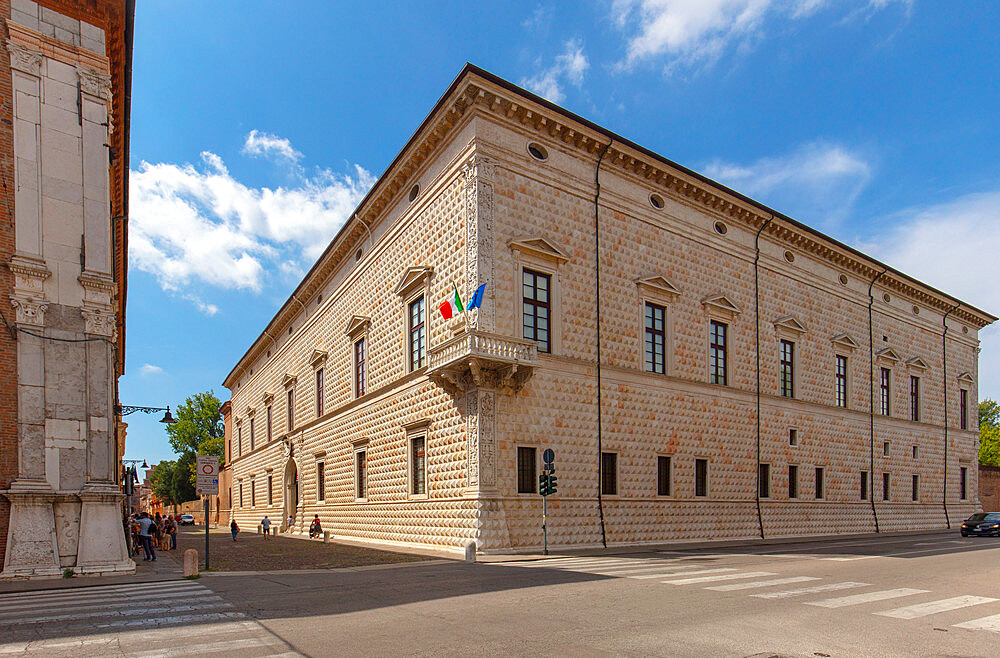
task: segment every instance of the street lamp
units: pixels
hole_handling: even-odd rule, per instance
[[[163,417],[159,422],[166,424],[172,424],[177,421],[171,415],[169,406],[162,408],[125,405],[118,405],[117,410],[118,414],[123,417],[136,412],[141,412],[149,414],[161,411],[166,411]]]

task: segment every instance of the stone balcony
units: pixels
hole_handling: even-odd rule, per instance
[[[456,396],[472,388],[490,388],[509,393],[517,392],[529,380],[538,361],[537,344],[533,341],[507,337],[469,328],[430,350],[428,376],[451,395]]]

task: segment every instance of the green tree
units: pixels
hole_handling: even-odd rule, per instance
[[[224,426],[220,410],[221,402],[210,390],[187,398],[186,402],[178,407],[176,414],[177,422],[167,425],[167,431],[172,448],[179,456],[189,456],[193,475],[194,455],[201,454],[224,458]]]
[[[979,463],[983,465],[1000,466],[1000,404],[990,398],[979,402],[979,432],[980,436]]]
[[[150,476],[150,483],[153,494],[162,501],[168,504],[178,504],[196,499],[196,490],[191,481],[191,474],[193,470],[193,457],[181,456],[178,460],[162,461],[154,467]]]

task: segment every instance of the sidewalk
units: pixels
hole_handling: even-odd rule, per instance
[[[35,580],[17,580],[0,582],[0,594],[101,586],[107,585],[130,584],[175,580],[183,578],[183,570],[180,562],[182,554],[177,551],[166,553],[157,550],[157,561],[143,562],[141,552],[133,558],[136,562],[136,574],[113,576],[78,576],[70,578],[55,578]]]

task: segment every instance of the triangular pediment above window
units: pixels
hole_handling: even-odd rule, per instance
[[[288,387],[294,386],[297,381],[297,377],[287,373],[282,377],[282,385],[287,388]]]
[[[274,397],[272,393],[265,392],[262,397],[262,404],[265,406],[270,405],[273,401]]]
[[[919,357],[912,357],[906,361],[907,367],[917,370],[927,370],[928,366],[924,360]]]
[[[876,359],[892,364],[899,363],[903,359],[891,348],[886,348],[876,353]]]
[[[569,260],[569,254],[555,243],[547,239],[540,236],[530,236],[512,240],[508,242],[508,246],[511,250],[515,250],[558,263],[563,263]]]
[[[247,406],[246,413],[247,417],[251,417],[252,418],[255,414],[255,408]]]
[[[975,384],[975,380],[971,374],[967,371],[960,374],[957,378],[960,383],[969,384]]]
[[[727,317],[734,317],[742,312],[741,308],[727,296],[720,293],[705,296],[700,302],[708,313],[717,313]]]
[[[418,289],[426,286],[430,278],[433,274],[433,268],[426,266],[415,266],[407,269],[396,288],[395,293],[401,296],[406,296]]]
[[[680,290],[665,277],[661,275],[656,275],[637,279],[635,282],[638,287],[646,293],[662,299],[671,300],[681,294]]]
[[[315,349],[312,354],[310,359],[310,363],[314,369],[321,366],[326,362],[328,354],[327,352],[323,350]]]
[[[776,319],[772,322],[777,332],[790,333],[797,336],[804,334],[807,330],[805,326],[797,319],[789,314]]]
[[[831,341],[835,347],[845,350],[852,351],[856,350],[860,345],[847,333],[834,335],[831,339]]]
[[[370,318],[364,316],[354,315],[347,325],[344,333],[353,340],[354,339],[361,334],[367,332],[370,322]]]

